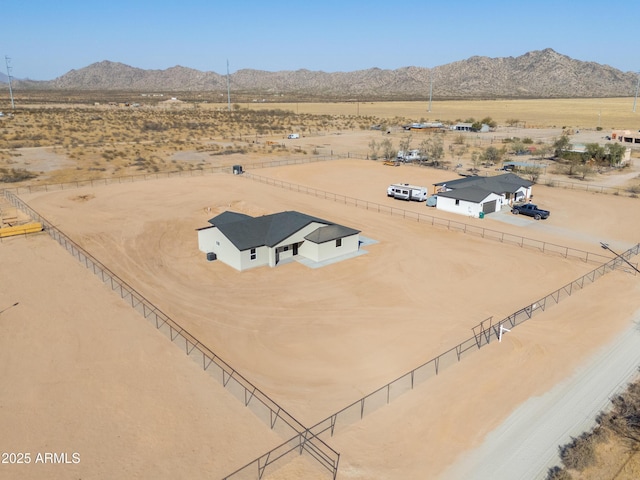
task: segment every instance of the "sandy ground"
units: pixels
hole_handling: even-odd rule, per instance
[[[10,464],[6,456],[0,464],[0,479],[184,478],[185,472],[192,478],[203,478],[215,472],[229,472],[281,443],[281,439],[267,428],[234,398],[146,322],[45,233],[26,238],[18,237],[4,239],[0,245],[2,272],[0,276],[0,365],[2,384],[0,391],[0,453],[30,454],[30,464]],[[37,463],[38,453],[44,459],[47,453],[66,454],[65,464]],[[76,464],[72,464],[74,452],[78,455]]]
[[[311,425],[471,336],[473,326],[491,315],[498,320],[593,269],[594,265],[444,229],[252,181],[247,178],[222,174],[196,178],[177,178],[23,196],[29,204],[163,310],[305,424]],[[201,371],[48,238],[43,236],[5,240],[0,247],[3,270],[12,274],[0,276],[0,305],[20,304],[0,314],[3,376],[10,379],[0,394],[3,432],[2,450],[38,452],[46,449],[81,452],[82,462],[72,466],[2,465],[0,478],[14,478],[16,470],[35,478],[114,478],[150,478],[174,478],[178,475],[201,478],[203,471],[219,478],[277,445],[278,438]],[[638,305],[639,278],[617,270],[507,335],[502,343],[492,345],[360,421],[340,429],[328,442],[341,454],[339,478],[435,478],[494,429],[528,398],[545,392],[571,375],[604,344],[629,327]],[[536,186],[534,196],[553,212],[548,221],[517,224],[490,215],[483,220],[442,214],[418,204],[399,204],[385,195],[387,184],[400,181],[429,185],[452,173],[417,167],[386,167],[377,162],[349,160],[256,170],[251,172],[353,197],[601,253],[598,241],[605,240],[622,251],[640,240],[640,223],[626,221],[637,206],[637,199]],[[219,262],[207,262],[198,248],[195,229],[206,225],[207,219],[227,209],[255,215],[294,209],[356,228],[378,243],[367,246],[365,255],[316,270],[294,263],[239,273]],[[316,478],[318,468],[304,457],[285,466],[269,478]],[[81,427],[60,429],[74,419]],[[98,391],[84,394],[88,384]]]

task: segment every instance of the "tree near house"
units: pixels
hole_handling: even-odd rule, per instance
[[[478,151],[474,151],[471,156],[471,159],[473,167],[473,171],[474,173],[478,171],[480,163],[481,155]]]
[[[391,140],[387,138],[383,140],[380,144],[380,148],[382,152],[384,160],[388,160],[396,157],[397,153],[393,146]]]
[[[427,156],[429,161],[435,166],[439,166],[440,162],[444,155],[444,144],[443,140],[440,136],[436,135],[428,138],[424,140],[420,145],[421,151]]]
[[[488,146],[481,155],[480,159],[485,162],[490,162],[494,164],[498,163],[502,158],[504,154],[504,149],[499,149],[493,146]]]
[[[457,146],[453,149],[452,154],[456,157],[459,162],[461,158],[468,150],[468,146],[465,144],[466,145],[461,145]]]
[[[399,150],[403,152],[406,156],[411,149],[412,135],[410,134],[399,142]]]
[[[553,142],[554,155],[559,158],[563,158],[567,152],[571,150],[573,146],[570,142],[568,135],[564,134]]]
[[[481,120],[482,125],[483,124],[485,124],[487,125],[491,128],[496,128],[497,126],[497,122],[490,117],[486,117]]]
[[[547,157],[552,148],[552,147],[546,144],[538,144],[537,143],[535,152],[539,159],[542,159]]]
[[[626,147],[619,143],[607,143],[605,146],[606,157],[612,167],[619,165],[624,157],[626,151]]]
[[[606,156],[606,151],[604,147],[596,143],[590,143],[585,145],[585,152],[587,161],[592,160],[599,164],[602,163]]]
[[[574,174],[578,176],[581,180],[585,180],[590,177],[594,175],[594,171],[593,166],[589,163],[583,163],[575,166],[574,169]]]
[[[516,154],[516,155],[520,155],[525,153],[528,152],[523,142],[519,140],[515,140],[511,145],[512,152]]]
[[[381,144],[378,144],[373,138],[369,144],[368,144],[370,151],[370,156],[372,160],[377,160],[379,155],[380,147],[381,149]]]

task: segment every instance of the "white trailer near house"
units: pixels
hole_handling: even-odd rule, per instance
[[[428,195],[427,188],[408,184],[399,184],[391,184],[387,189],[387,196],[408,201],[412,200],[415,201],[426,201]]]
[[[421,155],[420,150],[415,149],[407,151],[400,150],[397,154],[397,160],[405,162],[412,162],[421,160]]]

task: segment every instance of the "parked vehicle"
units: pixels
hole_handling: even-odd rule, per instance
[[[538,208],[537,205],[530,203],[526,204],[518,205],[513,205],[512,212],[514,214],[521,214],[529,216],[534,218],[535,220],[546,219],[551,215],[549,211]]]
[[[425,201],[428,195],[427,188],[408,184],[391,184],[387,190],[387,196],[408,201]]]
[[[299,139],[299,134],[297,133],[293,133],[288,135],[288,139]]]

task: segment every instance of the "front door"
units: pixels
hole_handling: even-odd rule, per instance
[[[293,246],[293,256],[297,256],[298,254],[298,243],[294,243]]]

